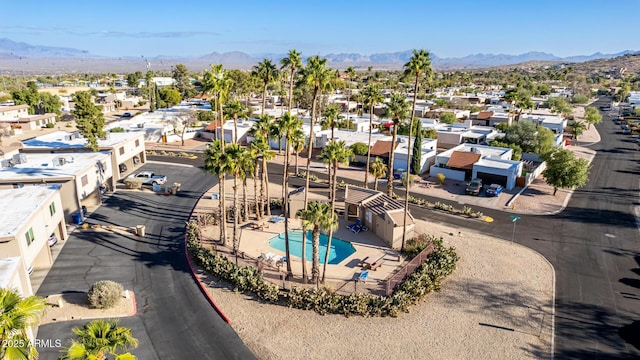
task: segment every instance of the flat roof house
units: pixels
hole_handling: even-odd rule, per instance
[[[110,179],[108,186],[108,190],[115,191],[117,181],[125,177],[125,173],[143,165],[146,161],[144,134],[141,132],[135,132],[113,133],[108,132],[106,138],[97,140],[101,152],[110,152],[109,169],[114,169],[113,175]],[[59,131],[50,134],[41,136],[23,141],[23,147],[22,152],[28,154],[32,154],[45,153],[54,154],[85,153],[92,151],[85,147],[86,139],[81,136],[79,132],[69,133],[63,131]]]
[[[470,144],[462,144],[437,155],[435,163],[430,169],[430,175],[435,176],[440,172],[448,179],[463,181],[475,178],[479,178],[488,184],[494,183],[503,185],[508,190],[513,189],[516,185],[516,178],[522,175],[523,163],[519,161],[515,161],[511,160],[512,154],[512,149]]]
[[[58,154],[44,153],[39,154],[33,153],[28,154],[22,153],[13,158],[0,161],[0,189],[7,189],[20,188],[33,189],[33,186],[45,184],[58,184],[62,203],[58,210],[63,212],[67,222],[74,222],[74,214],[80,213],[82,206],[96,208],[101,202],[101,196],[108,185],[112,183],[113,171],[111,164],[111,155],[106,152],[91,153]]]
[[[0,219],[0,254],[9,257],[20,257],[25,270],[30,269],[47,268],[53,263],[48,238],[53,234],[60,240],[65,240],[67,235],[60,190],[60,185],[42,185],[14,189],[0,190],[0,206],[3,210],[3,215]]]
[[[0,258],[0,288],[7,289],[13,289],[17,290],[19,295],[24,298],[34,295],[30,280],[21,257],[17,256],[11,257]],[[33,340],[35,337],[33,332],[33,328],[28,328],[26,332],[29,339]]]
[[[393,167],[394,171],[398,170],[407,171],[407,158],[408,150],[411,156],[413,153],[413,145],[415,140],[415,136],[411,142],[411,149],[408,148],[408,136],[399,136],[398,138],[400,141],[394,151],[394,162]],[[427,171],[431,165],[435,163],[436,152],[438,143],[436,139],[432,139],[422,138],[422,148],[420,160],[421,161],[420,174],[421,174]]]

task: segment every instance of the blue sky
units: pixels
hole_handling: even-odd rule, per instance
[[[250,54],[285,53],[293,47],[305,55],[350,52],[366,54],[424,48],[441,57],[457,57],[478,53],[518,54],[530,51],[541,51],[563,56],[590,54],[596,52],[613,53],[625,50],[640,50],[635,18],[640,12],[640,1],[634,0],[566,0],[549,1],[511,0],[507,1],[473,0],[430,1],[422,0],[387,1],[372,0],[314,1],[190,1],[164,1],[116,0],[100,2],[22,0],[5,2],[2,7],[3,20],[0,24],[0,37],[36,45],[77,48],[96,55],[117,56],[194,56],[215,52],[242,51]]]

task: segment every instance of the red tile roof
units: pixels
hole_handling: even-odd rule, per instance
[[[388,157],[392,148],[392,141],[385,141],[379,140],[375,142],[370,151],[371,156],[379,156]],[[397,147],[397,142],[396,144],[393,148]]]
[[[472,170],[475,163],[481,158],[481,154],[476,153],[466,152],[454,151],[448,161],[446,165],[450,168],[461,169],[465,169]]]
[[[494,114],[493,111],[482,111],[477,115],[477,119],[480,120],[485,120],[490,119],[493,115]]]

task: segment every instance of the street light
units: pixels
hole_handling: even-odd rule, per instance
[[[514,215],[510,215],[511,219],[512,217],[513,229],[511,243],[512,244],[513,244],[515,236],[516,226],[516,222],[522,218],[519,216]]]

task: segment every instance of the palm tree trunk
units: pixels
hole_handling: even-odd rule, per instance
[[[258,180],[259,166],[258,159],[256,159],[255,164],[253,180],[254,186],[254,200],[256,219],[260,219],[262,217],[262,213],[260,209],[259,203]]]
[[[260,188],[259,207],[260,217],[261,219],[264,215],[264,207],[265,189],[264,170],[264,166],[263,163],[261,167],[260,184]],[[263,158],[264,160],[264,155]]]
[[[267,216],[271,216],[270,202],[269,189],[269,185],[268,170],[266,158],[263,155],[263,177],[266,189],[266,205],[267,213],[266,211]]]
[[[319,237],[320,233],[318,225],[315,225],[312,234],[312,282],[317,284],[319,277]],[[305,241],[304,236],[302,241]]]
[[[291,71],[289,89],[289,105],[288,103],[289,112],[291,112],[292,108],[292,98],[293,80],[294,73],[296,68],[292,67]]]
[[[372,137],[372,124],[373,106],[371,106],[370,111],[369,131],[368,142],[368,146],[367,159],[365,171],[364,187],[368,189],[368,176],[370,164],[370,153]],[[376,180],[376,184],[375,185],[377,189],[377,178]]]
[[[224,185],[225,183],[224,174],[219,176],[219,193],[220,215],[220,239],[222,243],[222,246],[226,246],[226,210],[225,193],[225,189]]]
[[[240,218],[238,208],[238,175],[236,172],[234,175],[234,183],[233,187],[234,191],[234,198],[233,202],[234,216],[233,239],[233,252],[236,256],[236,261],[237,263],[238,245],[238,236],[239,222]]]
[[[390,152],[388,168],[388,174],[387,195],[392,197],[393,191],[393,182],[394,178],[393,175],[393,171],[394,153],[397,135],[397,126],[399,125],[394,122],[393,129],[392,138],[392,142]]]
[[[330,252],[333,233],[333,227],[330,227],[324,260],[322,276],[322,282],[324,283],[325,279],[326,269]],[[331,198],[331,214],[332,218],[335,211],[335,201],[337,186],[337,161],[334,167],[334,177],[332,181],[333,185],[330,189],[332,195]]]
[[[248,212],[247,193],[247,179],[246,174],[243,180],[243,186],[242,190],[243,196],[243,212],[242,216],[243,222],[247,222],[248,218]]]
[[[299,152],[296,152],[295,165],[295,174],[298,175],[299,173],[299,166],[298,162],[299,158]]]
[[[374,186],[374,190],[377,191],[378,189],[378,177],[375,177],[374,175],[374,182],[375,180]]]
[[[316,101],[318,93],[318,89],[314,88],[313,98],[312,103],[311,120],[309,137],[308,146],[307,148],[308,152],[306,170],[305,188],[304,203],[304,209],[306,209],[308,202],[309,185],[310,171],[310,166],[312,157],[313,147],[313,136],[316,105]]]
[[[405,189],[405,207],[403,225],[403,233],[401,247],[401,251],[404,251],[405,249],[407,230],[406,228],[407,224],[408,213],[409,207],[409,196],[410,182],[409,178],[411,175],[410,169],[411,155],[412,146],[411,148],[411,141],[413,126],[413,121],[415,114],[415,107],[417,99],[418,82],[419,72],[416,76],[414,87],[414,96],[411,115],[409,130],[408,146],[407,153],[407,175]],[[421,151],[421,148],[416,150]],[[419,128],[418,131],[422,131]],[[418,156],[415,153],[414,156]]]
[[[238,132],[237,121],[237,117],[238,116],[234,115],[234,143],[238,143]]]
[[[266,100],[267,84],[269,83],[265,82],[263,88],[263,97],[262,108],[261,115],[264,115],[264,111],[266,106]]]
[[[287,271],[287,278],[291,278],[293,275],[291,265],[289,234],[288,235],[289,227],[289,221],[288,186],[288,172],[289,154],[288,150],[285,154],[284,170],[283,185],[285,197],[284,196],[282,205],[283,209],[285,233],[285,252]],[[303,279],[306,279],[306,272],[303,266]],[[304,265],[304,259],[303,262]]]

